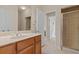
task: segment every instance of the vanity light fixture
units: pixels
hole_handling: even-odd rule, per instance
[[[19,7],[23,10],[25,10],[27,8],[24,6]]]

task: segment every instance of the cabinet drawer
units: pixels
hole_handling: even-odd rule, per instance
[[[41,41],[41,35],[37,35],[39,36],[35,36],[35,40],[36,42]]]
[[[22,50],[31,45],[34,43],[34,38],[32,37],[33,38],[29,38],[19,42],[17,42],[17,51],[18,51]]]
[[[34,46],[32,46],[34,45],[30,46],[26,48],[19,52],[17,53],[20,54],[33,54],[34,52]]]
[[[15,54],[16,52],[16,44],[14,43],[15,44],[11,44],[1,47],[0,48],[0,54]]]

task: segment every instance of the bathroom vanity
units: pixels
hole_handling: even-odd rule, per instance
[[[0,39],[0,54],[41,54],[41,35],[39,34],[32,34],[28,35],[28,34],[21,37],[13,37],[9,39]]]

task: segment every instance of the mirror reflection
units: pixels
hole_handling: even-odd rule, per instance
[[[0,6],[0,32],[14,31],[28,31],[32,30],[32,26],[31,25],[35,26],[34,25],[34,22],[30,19],[34,19],[31,17],[35,15],[32,15],[33,11],[31,10],[33,10],[32,6],[26,6],[28,5],[22,6],[24,5],[20,6],[22,5],[16,6],[8,5],[10,6],[7,5],[5,6]]]
[[[30,30],[31,30],[31,15],[32,17],[31,12],[31,7],[29,6],[19,6],[18,11],[18,30],[20,31],[27,30],[25,31]]]

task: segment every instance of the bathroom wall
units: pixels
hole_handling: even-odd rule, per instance
[[[18,11],[17,13],[18,9],[17,6],[11,6],[13,5],[7,6],[9,5],[3,5],[5,6],[0,6],[0,31],[14,31],[18,30]]]
[[[61,8],[71,7],[69,6],[71,5],[52,5],[48,6],[49,5],[45,6],[42,6],[42,8],[45,14],[50,13],[50,12],[54,12],[55,10],[56,14],[56,49],[59,50],[61,49],[62,43],[62,24],[63,22],[61,12]],[[46,30],[47,26],[46,28],[47,24],[47,21],[45,21],[45,30],[48,31]],[[45,16],[46,16],[47,15],[45,15]],[[49,39],[48,38],[48,40],[49,40]]]
[[[41,9],[39,8],[37,8],[36,11],[36,32],[39,32],[40,33],[42,38],[41,37],[42,41],[41,39],[42,45],[45,45],[46,42],[44,36],[45,38],[44,31],[44,21],[45,19],[44,15],[45,15]]]

